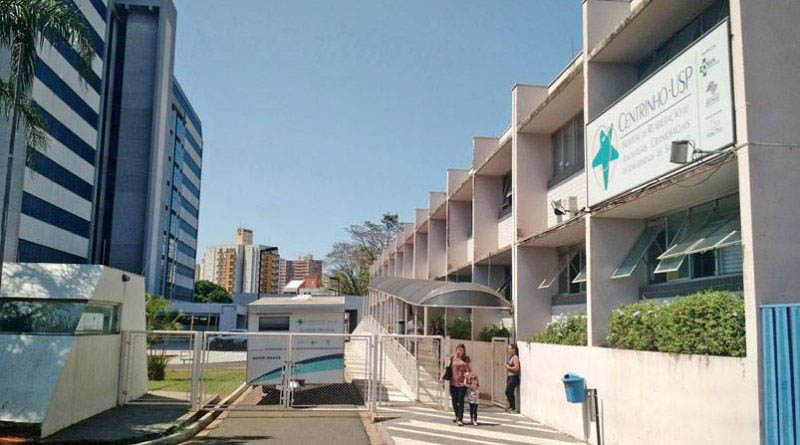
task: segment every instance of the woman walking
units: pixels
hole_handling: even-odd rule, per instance
[[[515,392],[520,383],[520,364],[518,354],[518,347],[514,344],[509,344],[507,348],[507,360],[505,364],[507,371],[507,384],[505,394],[508,401],[508,407],[505,412],[512,412],[517,410],[515,396]]]
[[[454,420],[452,421],[463,427],[464,400],[467,390],[465,383],[465,376],[469,369],[469,364],[470,360],[466,353],[464,344],[458,344],[456,348],[456,353],[451,356],[447,367],[444,373],[439,379],[440,383],[444,380],[449,380],[450,391],[453,411],[454,411]]]

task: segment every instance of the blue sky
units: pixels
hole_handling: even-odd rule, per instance
[[[198,246],[198,258],[208,245],[232,242],[236,226],[252,227],[256,243],[279,246],[282,256],[292,258],[305,252],[324,257],[333,242],[345,239],[344,226],[378,218],[385,212],[397,212],[405,221],[412,221],[414,208],[426,208],[428,191],[445,191],[445,169],[470,166],[472,136],[497,136],[510,124],[511,90],[515,83],[547,84],[568,64],[581,41],[580,0],[475,1],[386,0],[331,0],[309,1],[238,0],[232,3],[207,0],[175,0],[178,16],[175,73],[203,122],[204,152]]]

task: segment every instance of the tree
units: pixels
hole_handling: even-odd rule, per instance
[[[351,241],[347,242],[336,242],[326,257],[326,261],[329,270],[330,288],[340,294],[349,295],[366,295],[369,278],[369,267],[377,258],[382,250],[386,248],[399,232],[401,225],[397,214],[387,213],[382,216],[380,222],[365,221],[363,225],[352,225],[344,230],[350,235]]]
[[[194,292],[195,296],[194,298],[196,302],[211,303],[230,303],[233,301],[229,292],[224,288],[213,282],[205,280],[201,280],[196,282],[195,281]]]
[[[82,82],[91,70],[91,63],[95,53],[89,35],[89,31],[80,12],[71,0],[0,0],[0,47],[10,50],[10,67],[8,80],[0,78],[0,106],[5,120],[11,115],[10,136],[0,228],[0,269],[1,273],[5,247],[8,209],[17,126],[21,120],[24,125],[27,164],[31,162],[36,149],[44,150],[48,144],[45,122],[39,114],[35,103],[29,98],[33,80],[38,51],[42,50],[48,42],[55,45],[68,45],[76,49],[78,56],[78,71]]]
[[[351,236],[352,242],[357,248],[356,254],[358,255],[362,265],[370,265],[375,261],[382,250],[387,247],[401,229],[398,214],[394,213],[384,213],[380,222],[365,221],[363,225],[351,225],[344,230]]]
[[[180,330],[177,320],[181,313],[172,311],[171,304],[169,301],[159,296],[147,294],[146,297],[146,328],[148,331],[159,330]]]

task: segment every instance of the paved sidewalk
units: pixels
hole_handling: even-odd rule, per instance
[[[149,394],[137,400],[137,403],[113,408],[98,414],[66,428],[43,440],[46,443],[98,443],[137,439],[144,440],[162,433],[171,427],[183,423],[189,411],[188,405],[175,404],[181,401],[157,395]]]
[[[296,410],[283,415],[275,411],[234,410],[224,413],[207,428],[191,440],[183,443],[196,445],[271,444],[324,445],[353,445],[370,443],[358,412],[346,412],[338,413]],[[250,391],[241,400],[242,405],[254,405],[261,396],[259,391]]]
[[[380,413],[382,417],[389,417],[380,423],[387,431],[397,445],[426,444],[456,445],[475,444],[535,444],[560,445],[585,443],[540,424],[519,414],[505,414],[501,408],[483,403],[479,408],[479,426],[467,425],[460,427],[452,422],[453,416],[449,410],[441,411],[428,407],[418,406],[403,408],[392,408]],[[469,416],[468,405],[465,417]]]

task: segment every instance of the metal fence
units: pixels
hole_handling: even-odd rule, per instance
[[[203,401],[199,399],[198,360],[201,352],[200,343],[200,333],[191,331],[123,331],[122,357],[118,400],[120,404],[145,404],[184,405],[195,408]]]
[[[444,393],[438,378],[442,373],[443,339],[437,336],[268,332],[126,331],[123,335],[123,356],[119,398],[120,404],[153,403],[184,405],[187,409],[248,410],[368,410],[373,412],[377,407],[406,403],[421,403],[441,406]],[[236,391],[235,402],[220,403]]]
[[[394,406],[419,403],[431,405],[442,406],[442,399],[444,395],[444,385],[438,381],[439,377],[443,372],[443,338],[439,336],[405,335],[384,334],[378,336],[379,340],[378,359],[379,370],[377,375],[378,395],[378,404],[382,406]]]

